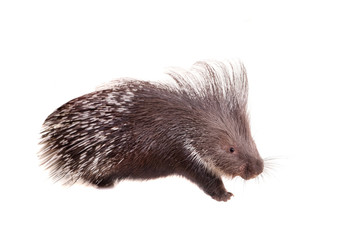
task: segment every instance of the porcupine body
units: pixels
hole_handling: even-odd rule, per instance
[[[198,62],[188,71],[173,71],[169,73],[175,84],[170,85],[133,80],[118,81],[96,91],[69,101],[53,112],[44,122],[41,142],[43,146],[40,157],[55,179],[62,179],[69,183],[80,181],[102,187],[111,187],[118,181],[124,179],[150,179],[172,175],[184,176],[196,184],[217,201],[226,201],[233,195],[224,188],[221,176],[240,176],[246,180],[255,177],[263,171],[264,163],[258,152],[250,132],[247,110],[247,98],[248,88],[246,72],[241,62],[214,62]]]

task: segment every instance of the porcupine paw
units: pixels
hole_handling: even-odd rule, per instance
[[[221,201],[225,202],[231,198],[231,197],[235,195],[230,192],[228,192],[223,186],[212,190],[211,192],[208,192],[211,197],[217,201]]]
[[[211,195],[212,198],[218,201],[223,201],[225,202],[229,200],[233,195],[231,192],[225,192],[221,193],[216,193]]]

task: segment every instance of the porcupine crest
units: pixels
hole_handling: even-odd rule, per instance
[[[160,159],[154,169],[161,169],[160,165],[166,163],[179,156],[179,147],[188,153],[184,157],[196,163],[199,167],[208,169],[216,175],[238,176],[240,171],[248,179],[244,164],[235,165],[228,161],[221,161],[224,157],[218,148],[211,146],[219,142],[224,142],[227,149],[234,142],[244,142],[238,147],[247,150],[241,152],[243,157],[260,158],[250,134],[247,113],[247,97],[248,91],[246,71],[240,62],[214,62],[198,62],[189,71],[181,70],[173,70],[168,73],[176,85],[155,84],[131,79],[113,81],[108,86],[103,86],[96,91],[72,100],[60,107],[45,120],[43,126],[41,143],[43,147],[40,154],[44,165],[49,168],[54,179],[65,179],[65,183],[73,183],[80,180],[97,184],[110,173],[127,168],[126,177],[131,177],[131,170],[148,178],[143,170],[139,171],[131,166],[147,165],[145,159]]]
[[[239,147],[244,158],[261,159],[251,135],[247,110],[248,88],[248,82],[245,68],[240,61],[225,62],[213,61],[205,62],[198,62],[188,71],[182,70],[169,72],[169,74],[177,84],[178,88],[186,103],[192,108],[193,114],[198,116],[206,127],[204,128],[205,134],[201,134],[198,138],[192,136],[185,141],[185,148],[188,149],[195,161],[212,171],[215,175],[232,177],[239,176],[239,169],[243,166],[236,166],[233,162],[223,161],[224,157],[223,152],[216,151],[215,147],[218,142],[223,142],[224,148],[231,148],[231,146],[240,143]],[[208,148],[204,149],[204,142],[206,142]],[[245,174],[241,176],[246,179],[249,177]]]

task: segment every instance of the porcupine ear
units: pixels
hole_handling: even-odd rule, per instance
[[[176,83],[180,91],[184,94],[188,95],[192,98],[197,98],[209,100],[212,102],[217,102],[221,104],[226,104],[226,106],[220,106],[226,109],[239,110],[246,111],[248,94],[248,84],[246,70],[243,64],[238,59],[233,61],[227,61],[223,62],[219,61],[201,61],[194,64],[190,70],[173,69],[167,73],[169,74]]]

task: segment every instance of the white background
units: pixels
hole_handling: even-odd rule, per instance
[[[360,239],[359,145],[360,17],[357,1],[181,1],[0,1],[0,16],[1,142],[0,239],[328,239]],[[48,173],[41,168],[37,157],[39,134],[42,122],[55,109],[69,100],[91,91],[99,84],[119,77],[156,78],[169,66],[190,67],[196,60],[240,58],[247,66],[250,88],[250,107],[252,131],[262,157],[276,157],[277,166],[267,174],[263,180],[254,180],[244,183],[241,179],[225,180],[225,185],[235,196],[229,202],[220,203],[213,200],[187,180],[175,177],[145,182],[123,181],[112,190],[98,190],[80,185],[65,187],[48,179]]]

